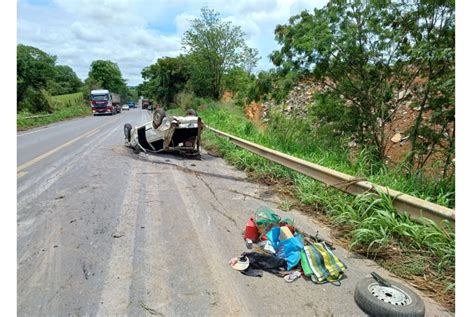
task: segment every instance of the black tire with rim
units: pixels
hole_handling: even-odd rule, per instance
[[[425,315],[425,306],[423,300],[415,293],[409,289],[397,283],[390,282],[392,287],[386,287],[381,285],[374,279],[371,277],[359,281],[356,287],[354,295],[355,300],[359,307],[366,313],[371,316],[385,316],[389,317],[394,316],[404,317],[407,316],[416,317]]]
[[[197,112],[193,109],[188,109],[186,112],[186,116],[197,116]]]
[[[157,129],[161,124],[163,120],[163,119],[166,115],[165,111],[162,109],[157,109],[155,110],[154,111],[152,117],[153,118],[152,123],[154,129]]]
[[[124,126],[124,134],[127,140],[130,142],[131,136],[131,131],[132,127],[131,124],[127,123]]]

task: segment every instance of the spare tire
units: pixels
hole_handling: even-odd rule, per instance
[[[165,111],[162,109],[158,109],[154,110],[152,117],[153,118],[152,123],[153,128],[156,129],[160,126],[163,120],[166,115]]]
[[[131,136],[131,131],[132,127],[131,124],[127,123],[124,126],[124,133],[125,137],[128,141],[129,142],[130,142]]]
[[[390,282],[392,287],[381,286],[375,279],[371,277],[360,280],[356,286],[354,296],[355,300],[359,307],[366,313],[371,316],[385,316],[389,317],[394,316],[398,316],[402,317],[407,316],[416,317],[425,315],[425,306],[423,300],[415,293],[409,289],[397,283]]]
[[[186,116],[197,116],[197,112],[193,109],[188,109],[186,112]]]

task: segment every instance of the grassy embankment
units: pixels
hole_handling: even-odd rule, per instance
[[[203,136],[204,147],[216,151],[237,168],[244,170],[255,180],[274,186],[286,197],[280,208],[285,210],[295,207],[310,212],[330,225],[336,238],[355,251],[374,259],[391,271],[402,277],[410,279],[415,283],[431,290],[433,296],[451,308],[454,306],[455,235],[453,229],[448,225],[442,228],[427,220],[424,224],[414,222],[407,216],[399,216],[388,197],[372,195],[351,196],[325,186],[314,180],[239,148],[228,141],[205,130]],[[275,114],[263,129],[246,119],[241,109],[236,107],[231,103],[224,104],[210,102],[206,109],[199,112],[205,123],[215,128],[245,139],[311,162],[352,175],[363,177],[372,182],[450,207],[454,204],[454,184],[425,179],[420,175],[407,178],[402,171],[401,167],[392,169],[377,165],[367,152],[361,151],[355,159],[351,159],[348,149],[341,147],[341,143],[312,128],[308,122],[292,120]]]
[[[52,115],[38,118],[24,118],[26,117],[43,115],[47,115],[49,113],[36,113],[34,114],[26,112],[21,112],[17,114],[17,130],[24,130],[45,125],[59,121],[77,117],[87,116],[91,114],[90,106],[85,103],[83,99],[82,93],[78,93],[55,96],[51,97],[52,109],[53,110]]]

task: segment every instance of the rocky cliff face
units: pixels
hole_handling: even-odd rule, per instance
[[[261,104],[253,102],[245,108],[246,115],[260,127],[269,120],[268,113],[270,109],[277,111],[289,116],[295,116],[303,118],[307,116],[310,105],[315,102],[315,95],[326,88],[308,79],[298,82],[283,101],[278,104],[272,99]],[[388,164],[392,165],[402,161],[411,149],[411,143],[409,139],[409,131],[413,125],[421,109],[412,107],[413,100],[408,100],[403,103],[393,112],[391,121],[386,123],[385,130],[385,136],[387,140],[387,144],[385,152]],[[434,151],[430,161],[435,162],[443,158],[439,151]],[[424,112],[422,118],[424,123],[427,125],[431,115],[431,109]],[[347,145],[355,151],[360,147],[355,141],[349,141]],[[411,91],[398,92],[399,98],[404,98],[406,95],[411,93]],[[454,125],[450,124],[446,133],[453,133]],[[419,140],[423,141],[421,135]]]
[[[262,104],[262,114],[264,118],[266,116],[270,108],[273,108],[278,110],[285,114],[292,115],[301,116],[303,117],[307,115],[309,105],[314,102],[314,96],[315,92],[321,91],[323,88],[319,85],[309,80],[303,80],[298,83],[290,92],[283,102],[277,105],[272,99]]]

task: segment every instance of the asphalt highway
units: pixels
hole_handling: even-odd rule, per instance
[[[203,152],[202,160],[187,159],[169,154],[136,154],[124,146],[123,124],[138,125],[151,119],[147,110],[133,109],[114,116],[90,117],[67,121],[19,133],[17,137],[17,307],[19,316],[82,316],[86,315],[119,316],[257,316],[280,315],[303,316],[366,316],[354,301],[354,290],[357,282],[374,271],[387,278],[401,282],[373,262],[337,246],[335,252],[348,266],[342,286],[318,285],[301,278],[291,283],[266,272],[262,278],[245,276],[229,267],[228,260],[247,250],[241,234],[247,221],[259,206],[268,206],[283,216],[293,217],[296,226],[306,232],[314,234],[319,231],[321,237],[331,240],[329,229],[296,210],[285,212],[278,209],[279,199],[268,187],[248,181],[245,174],[226,164],[224,160]],[[453,316],[425,296],[426,316]]]

